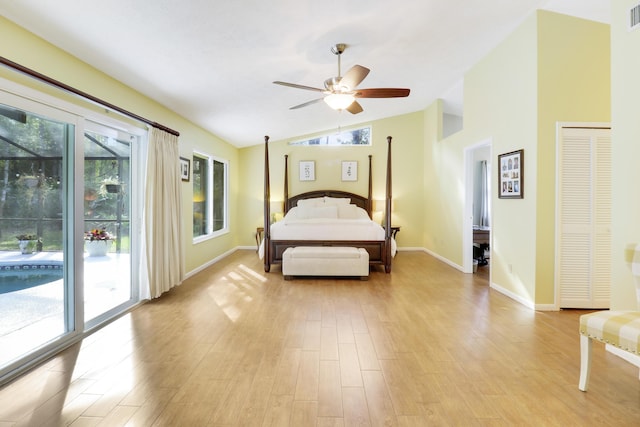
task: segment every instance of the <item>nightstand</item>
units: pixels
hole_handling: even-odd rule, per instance
[[[257,248],[256,250],[258,253],[260,244],[261,243],[264,231],[264,227],[257,227],[256,230],[256,240]]]
[[[395,240],[397,234],[400,230],[401,226],[391,226],[391,238],[392,236]],[[385,228],[385,226],[382,227]]]

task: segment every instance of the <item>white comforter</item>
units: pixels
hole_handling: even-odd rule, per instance
[[[275,223],[270,226],[271,240],[368,240],[377,241],[385,239],[385,230],[381,225],[369,219],[367,215],[354,218],[324,218],[315,216],[310,218],[305,215],[297,215],[295,211],[293,216],[288,214],[284,219]],[[264,240],[259,247],[260,260],[264,254]],[[396,251],[396,242],[392,238],[392,257]]]

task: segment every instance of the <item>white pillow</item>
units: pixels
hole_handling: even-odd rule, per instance
[[[350,198],[337,198],[325,196],[324,198],[324,202],[325,204],[334,205],[348,205],[352,202]]]
[[[299,214],[298,212],[300,208],[296,207],[292,207],[294,208],[290,208],[284,217],[285,220],[290,220],[297,219],[299,218]]]
[[[338,205],[338,217],[341,219],[369,219],[367,212],[363,209],[353,204],[347,205]]]
[[[334,219],[338,218],[337,206],[323,206],[319,207],[299,207],[297,218],[301,219],[306,219],[329,218]]]
[[[323,206],[324,204],[324,198],[322,197],[318,197],[320,198],[316,198],[304,199],[298,200],[297,205],[299,207],[308,207]]]

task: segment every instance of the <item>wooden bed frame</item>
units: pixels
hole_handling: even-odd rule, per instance
[[[270,208],[269,153],[268,145],[269,137],[265,135],[264,213],[264,271],[269,272],[272,264],[281,264],[284,251],[289,247],[304,246],[341,246],[363,248],[368,252],[370,265],[383,265],[386,273],[391,273],[391,239],[391,144],[392,136],[386,137],[388,142],[386,176],[385,215],[385,236],[384,240],[371,241],[353,240],[272,240],[270,234]],[[368,196],[364,197],[356,194],[337,190],[318,190],[304,193],[290,197],[288,191],[288,155],[285,155],[284,190],[284,213],[297,205],[298,200],[320,197],[350,198],[352,203],[366,210],[370,218],[372,217],[373,202],[372,195],[372,180],[371,155],[369,155],[369,171]]]

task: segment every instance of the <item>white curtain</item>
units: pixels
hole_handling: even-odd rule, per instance
[[[490,227],[490,218],[489,214],[490,210],[489,177],[487,161],[480,161],[480,170],[481,174],[480,185],[480,216],[479,225],[485,227]]]
[[[157,298],[163,293],[180,284],[184,277],[184,254],[181,237],[182,231],[181,179],[179,173],[179,160],[178,137],[156,128],[152,128],[149,135],[144,221],[144,234],[143,241],[146,248],[146,259],[148,275],[148,295],[141,295],[142,298]]]

